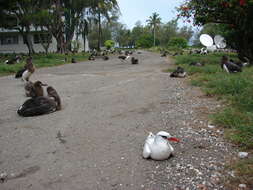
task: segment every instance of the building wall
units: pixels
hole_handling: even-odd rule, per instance
[[[2,45],[0,42],[0,53],[27,53],[29,52],[26,44],[23,43],[23,39],[22,35],[21,35],[17,33],[18,37],[18,44],[10,44]],[[41,52],[46,52],[41,44],[34,44],[34,40],[32,35],[32,40],[34,49],[36,53]],[[52,41],[52,42],[49,47],[48,52],[56,52],[57,48],[57,43],[55,38],[53,36]],[[80,35],[78,39],[80,45],[79,52],[84,50],[84,46],[82,37]],[[76,39],[75,35],[73,39]],[[5,34],[6,36],[6,33]]]

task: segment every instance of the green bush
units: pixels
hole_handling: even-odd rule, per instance
[[[106,40],[104,44],[107,49],[110,49],[114,47],[115,46],[115,42],[112,40]]]
[[[153,39],[152,35],[148,34],[145,34],[141,36],[136,42],[137,49],[138,48],[149,48],[153,46]]]
[[[168,43],[168,47],[174,47],[181,48],[185,48],[189,45],[187,45],[187,40],[185,38],[179,37],[173,37],[173,39],[172,37]]]
[[[184,55],[175,57],[175,63],[183,67],[187,72],[190,76],[191,80],[191,84],[196,86],[200,86],[207,95],[211,95],[223,100],[225,103],[226,107],[211,116],[212,121],[217,124],[226,128],[227,139],[228,138],[234,142],[243,146],[246,148],[253,148],[253,139],[252,141],[253,133],[253,75],[252,77],[253,67],[243,68],[243,72],[233,74],[229,74],[221,70],[219,63],[223,53],[215,53],[207,55]],[[205,63],[205,67],[201,67],[189,66],[189,64],[194,61]],[[229,58],[236,59],[236,54],[229,54]]]

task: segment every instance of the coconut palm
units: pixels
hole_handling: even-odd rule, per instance
[[[114,11],[120,10],[119,9],[118,5],[117,0],[96,0],[95,2],[94,0],[94,5],[92,7],[92,11],[93,15],[97,15],[97,20],[96,18],[98,25],[98,42],[97,49],[100,50],[101,43],[102,29],[101,25],[102,19],[102,17],[105,17],[109,22],[110,20],[110,13],[112,13]]]
[[[147,21],[146,21],[151,28],[152,28],[153,36],[153,41],[154,39],[153,43],[153,47],[154,46],[156,45],[155,41],[156,43],[156,31],[157,27],[161,24],[161,17],[160,19],[158,12],[157,14],[156,12],[152,14],[152,17],[151,15]]]

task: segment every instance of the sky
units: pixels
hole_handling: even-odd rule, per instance
[[[138,20],[142,22],[142,24],[146,24],[146,20],[147,20],[149,16],[151,16],[153,12],[157,12],[160,16],[161,18],[163,23],[165,23],[174,18],[176,18],[177,12],[175,9],[175,7],[180,5],[185,0],[118,0],[118,3],[120,8],[121,14],[120,21],[125,24],[126,24],[127,28],[132,29]],[[183,22],[179,22],[179,25],[182,26],[184,25]]]

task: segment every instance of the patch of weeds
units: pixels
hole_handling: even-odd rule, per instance
[[[210,54],[205,56],[197,55],[179,56],[175,57],[175,61],[176,65],[183,65],[188,73],[192,85],[201,87],[201,88],[207,95],[214,96],[220,99],[224,100],[225,108],[210,116],[211,120],[217,125],[224,127],[225,131],[225,137],[240,147],[240,149],[245,150],[248,152],[252,152],[253,146],[253,73],[253,67],[245,67],[241,73],[229,74],[223,71],[220,67],[219,63],[223,54]],[[250,189],[253,188],[253,159],[250,153],[249,159],[240,160],[230,164],[230,168],[236,172],[236,177],[230,180],[231,183],[228,189],[233,189],[238,188],[238,184],[245,183]],[[192,61],[197,62],[204,62],[206,66],[197,68],[189,65]],[[229,57],[236,60],[236,54],[230,54]]]
[[[238,188],[238,184],[247,184],[247,188],[252,190],[253,186],[253,158],[248,158],[250,159],[245,159],[237,161],[236,162],[227,167],[235,172],[236,176],[232,178],[233,177],[229,178],[229,184],[227,184],[227,188],[230,189],[235,189],[235,187]]]

